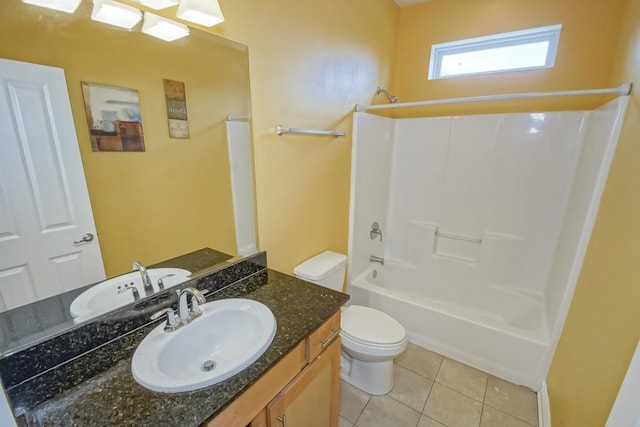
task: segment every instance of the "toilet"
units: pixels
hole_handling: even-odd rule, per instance
[[[342,341],[341,364],[341,379],[372,395],[384,395],[393,388],[393,359],[404,351],[407,345],[406,332],[403,326],[390,316],[378,310],[358,305],[350,305],[342,308],[340,334]],[[347,259],[345,255],[330,251],[325,251],[305,261],[294,268],[294,275],[301,279],[341,292],[344,280]]]

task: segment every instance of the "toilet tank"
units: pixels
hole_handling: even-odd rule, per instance
[[[297,277],[311,282],[337,291],[342,292],[347,260],[348,256],[331,251],[326,251],[308,259],[294,268],[293,273]]]

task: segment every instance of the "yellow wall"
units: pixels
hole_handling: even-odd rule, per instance
[[[291,274],[293,267],[306,258],[327,249],[347,253],[351,140],[351,114],[356,103],[372,103],[377,85],[389,85],[395,48],[398,8],[391,0],[220,0],[227,21],[211,30],[249,46],[259,238],[260,248],[267,251],[271,268]],[[344,138],[287,135],[279,137],[273,132],[277,123],[292,127],[345,130],[348,135]]]
[[[495,94],[595,88],[608,86],[615,44],[624,0],[481,0],[435,0],[401,9],[397,53],[392,91],[401,98],[399,102]],[[563,24],[555,68],[468,77],[427,80],[431,44],[439,43],[553,24]],[[602,97],[581,97],[577,98],[548,98],[541,100],[493,102],[489,104],[460,104],[402,111],[404,116],[418,114],[458,114],[501,111],[522,111],[593,108],[603,102]]]
[[[12,1],[1,3],[0,12],[0,57],[64,68],[87,181],[106,271],[108,276],[130,271],[133,259],[150,264],[207,246],[231,253],[236,253],[225,124],[226,114],[245,114],[250,108],[247,51],[233,49],[192,36],[183,41],[170,44],[139,33],[122,31],[77,16],[90,11],[91,3],[86,1],[75,15],[58,14]],[[91,152],[81,87],[81,80],[138,89],[147,152]],[[186,140],[169,138],[162,78],[183,81],[185,85],[191,138]]]
[[[628,0],[621,24],[621,35],[615,59],[611,82],[633,81],[635,87],[628,108],[620,142],[614,159],[591,240],[573,300],[548,378],[548,384],[553,425],[561,427],[604,426],[634,350],[640,337],[640,270],[637,265],[640,258],[640,146],[639,142],[640,128],[640,8],[640,0]]]

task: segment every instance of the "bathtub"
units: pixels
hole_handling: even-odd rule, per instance
[[[548,346],[548,336],[543,297],[531,295],[506,287],[465,284],[450,285],[424,282],[419,279],[420,273],[414,269],[388,260],[384,266],[373,265],[349,283],[348,290],[351,296],[351,303],[372,307],[387,313],[399,321],[406,328],[408,341],[449,357],[506,380],[535,389],[539,388],[543,371],[543,359]]]

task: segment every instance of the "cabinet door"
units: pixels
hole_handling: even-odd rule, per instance
[[[337,337],[326,349],[293,380],[267,407],[267,416],[270,427],[337,427],[338,423],[340,351],[340,337]]]

